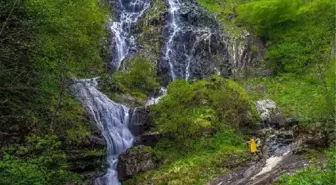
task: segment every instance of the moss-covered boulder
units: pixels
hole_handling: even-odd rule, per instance
[[[136,146],[129,149],[125,152],[119,155],[119,159],[117,167],[118,175],[119,180],[125,180],[130,178],[141,172],[144,172],[153,169],[157,168],[159,164],[159,160],[155,154],[153,152],[152,148],[147,146],[139,145],[140,146]]]

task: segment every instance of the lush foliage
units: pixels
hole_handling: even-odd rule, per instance
[[[142,57],[134,57],[129,62],[129,66],[125,72],[115,72],[113,75],[113,83],[119,87],[123,93],[128,93],[137,97],[142,98],[146,97],[146,95],[153,93],[157,90],[159,86],[158,79],[156,75],[156,69],[152,62],[147,60]]]
[[[286,174],[281,177],[280,181],[276,182],[277,185],[299,185],[297,184],[304,185],[333,185],[336,181],[336,154],[333,148],[331,152],[330,150],[328,154],[329,156],[328,163],[326,168],[324,168],[317,164],[315,165],[309,166],[303,169],[298,171],[291,175]]]
[[[70,99],[66,90],[66,80],[74,74],[78,76],[82,76],[90,74],[95,74],[102,70],[103,64],[101,56],[102,40],[105,33],[104,26],[107,16],[107,11],[94,0],[78,1],[66,1],[32,0],[22,1],[20,0],[11,2],[5,1],[1,1],[1,20],[7,20],[2,23],[1,36],[1,52],[1,72],[1,84],[3,84],[1,100],[1,109],[2,115],[6,118],[4,124],[14,124],[21,123],[21,127],[49,129],[49,123],[53,123],[60,119],[57,113],[62,107],[70,108],[71,102],[62,106],[63,99]],[[20,102],[25,102],[27,106],[21,106]],[[66,122],[66,118],[60,122]],[[67,117],[71,116],[63,115]]]
[[[259,99],[270,98],[279,104],[281,110],[286,116],[299,118],[302,121],[308,121],[329,120],[333,122],[335,114],[336,85],[335,78],[335,62],[330,62],[327,67],[321,71],[317,69],[304,75],[285,74],[272,77],[260,78],[250,78],[247,80],[242,80],[241,82],[246,89],[251,99],[255,101]]]
[[[286,72],[301,73],[312,67],[314,67],[318,64],[325,64],[330,58],[330,54],[334,41],[335,15],[334,17],[335,10],[334,1],[328,0],[315,0],[311,2],[307,2],[302,0],[275,0],[271,1],[265,0],[254,1],[238,6],[238,15],[240,23],[246,26],[256,34],[266,39],[268,47],[267,55],[267,59],[271,61],[275,72]]]
[[[107,4],[102,1],[90,0],[78,1],[74,0],[66,1],[38,0],[18,0],[12,1],[0,0],[0,17],[1,21],[0,32],[0,81],[1,85],[0,92],[0,146],[12,145],[25,142],[27,135],[56,135],[61,138],[62,143],[42,138],[35,142],[30,137],[29,142],[36,143],[21,146],[18,152],[29,151],[23,154],[1,151],[0,156],[4,156],[1,162],[0,183],[9,184],[65,184],[69,179],[69,157],[74,150],[84,155],[91,150],[82,144],[87,136],[91,134],[89,125],[83,109],[74,99],[67,88],[69,78],[75,76],[80,77],[97,75],[103,71],[104,67],[102,48],[105,35],[104,25],[108,16]]]
[[[276,30],[280,29],[284,29],[285,27],[289,27],[292,22],[297,18],[297,12],[299,8],[304,2],[301,0],[257,0],[253,1],[239,5],[238,10],[239,21],[241,22],[251,30],[260,36],[266,37],[270,37]]]
[[[1,185],[6,185],[10,184],[15,185],[53,185],[64,184],[71,181],[79,183],[81,178],[67,171],[66,154],[61,149],[61,142],[54,136],[40,137],[34,136],[32,137],[28,137],[27,143],[24,145],[3,149],[4,155],[0,162],[0,171]]]
[[[242,138],[233,131],[226,131],[224,132],[218,133],[212,137],[208,138],[199,138],[199,140],[189,143],[189,147],[188,151],[184,150],[183,151],[176,147],[176,143],[168,140],[161,140],[154,149],[158,154],[160,158],[164,160],[164,164],[158,169],[154,171],[149,171],[145,173],[137,175],[136,177],[122,183],[126,185],[139,184],[179,185],[181,184],[188,185],[200,185],[204,184],[217,174],[222,173],[239,165],[249,160],[251,156],[249,154],[247,146],[243,142]]]
[[[214,76],[206,80],[202,80],[191,83],[184,80],[177,80],[171,83],[168,87],[168,94],[161,99],[159,104],[154,107],[154,112],[155,122],[160,132],[174,138],[183,144],[189,140],[196,139],[208,134],[209,134],[229,128],[236,128],[243,125],[250,124],[252,121],[252,116],[249,102],[243,88],[232,81],[216,76]]]
[[[168,93],[161,99],[159,103],[152,108],[156,126],[155,130],[157,129],[163,134],[163,138],[155,145],[154,151],[163,162],[162,166],[157,170],[138,175],[134,178],[123,183],[124,184],[146,184],[150,183],[157,184],[204,184],[215,175],[219,174],[240,164],[249,159],[249,153],[240,133],[237,126],[253,126],[253,110],[250,106],[247,96],[243,88],[233,81],[216,76],[213,76],[207,79],[191,82],[183,80],[176,80],[168,85]]]

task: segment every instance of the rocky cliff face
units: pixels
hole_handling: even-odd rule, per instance
[[[254,37],[247,32],[242,32],[237,36],[225,30],[225,25],[220,25],[212,15],[195,1],[191,0],[185,0],[173,5],[179,11],[171,12],[170,3],[168,0],[164,3],[161,1],[152,1],[150,7],[136,25],[134,31],[135,37],[139,46],[138,56],[139,54],[151,59],[157,65],[158,73],[160,76],[163,84],[166,84],[174,78],[180,78],[199,79],[207,77],[213,74],[219,74],[227,77],[232,76],[237,77],[261,75],[266,75],[270,72],[264,69],[264,63],[262,62],[264,54],[264,46],[262,41]]]

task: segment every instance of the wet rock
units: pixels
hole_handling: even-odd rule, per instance
[[[268,76],[272,74],[272,71],[266,66],[269,66],[266,61],[263,60],[265,53],[266,49],[265,44],[263,41],[246,31],[242,31],[238,36],[234,36],[235,34],[229,33],[229,37],[227,39],[229,49],[229,53],[231,57],[230,60],[233,76],[236,78],[244,78],[254,76]]]
[[[278,179],[284,173],[291,173],[308,165],[309,163],[304,157],[303,155],[293,155],[291,151],[291,146],[293,139],[293,132],[290,130],[263,129],[258,132],[258,136],[263,136],[263,142],[261,142],[262,148],[261,150],[262,154],[262,159],[254,162],[249,162],[248,164],[242,165],[224,174],[220,175],[216,177],[207,184],[209,185],[266,185],[271,184]]]
[[[148,107],[139,107],[141,108],[137,108],[130,110],[130,114],[131,116],[130,120],[130,124],[129,126],[131,131],[134,136],[139,136],[143,134],[146,131],[150,130],[150,128],[154,127],[154,121],[152,117],[150,115],[150,108]]]
[[[152,147],[142,146],[144,145],[139,145],[129,149],[125,152],[119,155],[119,159],[117,167],[118,175],[119,180],[125,180],[130,178],[141,172],[143,172],[157,168],[159,165],[159,161],[157,157],[153,152],[151,148]]]
[[[141,135],[140,140],[140,144],[148,146],[152,146],[152,147],[156,145],[156,144],[161,138],[161,134],[158,132],[149,132],[151,133],[146,133]]]
[[[307,149],[326,148],[328,145],[328,141],[327,132],[325,128],[318,126],[302,125],[300,125],[294,128],[294,142],[292,147],[294,153],[301,153],[307,150]]]
[[[265,100],[260,100],[256,102],[256,108],[260,116],[262,126],[265,128],[268,127],[277,127],[279,128],[285,126],[285,118],[282,114],[274,101],[267,99],[263,99]]]

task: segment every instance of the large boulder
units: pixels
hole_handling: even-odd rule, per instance
[[[130,130],[134,136],[139,136],[143,134],[144,132],[149,130],[154,127],[154,121],[150,114],[150,108],[148,107],[138,107],[140,108],[131,109],[130,112],[131,117],[130,118],[130,125],[129,123]]]
[[[312,149],[321,148],[326,148],[328,145],[328,135],[327,131],[324,127],[320,126],[304,125],[299,125],[293,129],[294,135],[293,152],[296,153],[301,153],[305,151],[310,148]]]
[[[159,163],[159,161],[157,157],[152,150],[152,148],[147,146],[139,145],[129,149],[125,152],[119,155],[119,161],[117,166],[118,176],[119,180],[126,180],[134,176],[139,173],[154,169],[158,167]]]
[[[285,126],[286,120],[284,116],[282,114],[274,101],[267,99],[263,99],[265,100],[260,100],[256,102],[256,108],[260,116],[260,120],[263,127],[280,127]]]

